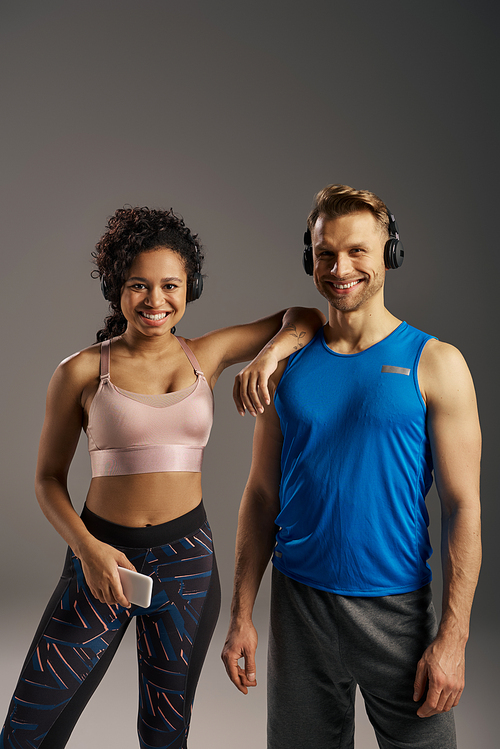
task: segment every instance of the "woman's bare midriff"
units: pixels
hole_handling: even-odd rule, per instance
[[[86,501],[87,508],[97,515],[111,522],[130,527],[139,527],[164,523],[181,516],[198,506],[202,498],[201,481],[201,473],[175,472],[152,473],[121,476],[97,477],[92,479]]]

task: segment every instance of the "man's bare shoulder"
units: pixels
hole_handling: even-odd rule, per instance
[[[430,339],[425,345],[421,356],[420,365],[427,370],[438,373],[467,367],[465,360],[461,352],[454,345],[434,339]]]
[[[471,383],[471,376],[466,362],[461,352],[454,345],[433,339],[432,339],[426,343],[421,356],[418,372],[418,378],[423,397],[426,401],[459,392],[465,388],[469,390]]]

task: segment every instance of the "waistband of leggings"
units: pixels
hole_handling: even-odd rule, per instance
[[[206,514],[202,501],[198,506],[189,512],[170,521],[157,525],[137,527],[124,526],[107,520],[97,515],[84,506],[81,517],[88,531],[102,542],[112,545],[133,548],[150,548],[168,544],[195,533],[206,521]]]

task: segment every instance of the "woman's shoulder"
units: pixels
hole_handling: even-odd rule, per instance
[[[101,344],[97,343],[74,353],[62,360],[55,370],[54,377],[69,382],[86,384],[90,380],[99,377]]]
[[[209,334],[196,338],[189,338],[181,337],[194,356],[200,369],[212,389],[219,375],[220,364],[222,356],[216,341],[214,341],[213,334]]]

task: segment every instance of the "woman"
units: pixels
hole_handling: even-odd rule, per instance
[[[103,676],[130,621],[136,618],[140,681],[138,736],[142,747],[185,748],[195,688],[219,611],[220,591],[210,532],[201,500],[201,462],[213,419],[213,386],[226,366],[253,358],[280,327],[283,313],[246,325],[223,329],[189,341],[172,335],[189,301],[199,298],[202,287],[202,251],[197,238],[172,211],[132,208],[117,210],[93,253],[105,297],[110,301],[111,313],[97,336],[98,343],[66,359],[58,366],[49,386],[36,475],[36,494],[43,512],[69,546],[63,574],[45,612],[24,665],[0,740],[0,747],[58,749],[65,745],[78,717]],[[87,432],[93,476],[81,517],[74,511],[65,483],[82,427]],[[147,610],[129,602],[121,586],[119,567],[137,571],[153,578],[153,597]],[[286,313],[283,329],[267,347],[264,363],[288,355],[299,344],[292,310]],[[301,344],[309,339],[322,318],[313,316]],[[254,388],[254,405],[260,407]]]

